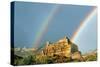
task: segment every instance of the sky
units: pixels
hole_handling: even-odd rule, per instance
[[[85,53],[85,52],[89,53],[87,51],[91,52],[92,51],[97,49],[97,12],[98,11],[94,10],[91,15],[91,16],[87,18],[90,18],[86,20],[82,27],[81,27],[79,32],[77,33],[75,38],[74,39],[74,43],[76,43],[79,47],[79,49]],[[84,48],[83,49],[83,47],[84,47]]]
[[[14,9],[15,10],[14,13],[14,46],[17,47],[38,47],[43,45],[47,42],[45,41],[55,42],[61,39],[65,36],[67,36],[70,40],[77,28],[88,14],[92,11],[94,7],[92,6],[86,6],[72,5],[56,4],[40,3],[23,2],[15,2]],[[86,41],[83,42],[82,40],[84,32],[82,33],[80,37],[77,38],[81,40],[82,41],[77,40],[77,43],[75,40],[75,43],[79,45],[80,50],[84,51],[86,52],[91,45],[92,49],[94,49],[94,45],[96,49],[96,41],[93,40],[93,43],[90,42],[92,41],[90,37],[87,37],[88,35],[95,35],[95,36],[92,38],[96,40],[96,26],[95,27],[96,21],[96,16],[94,16],[92,20],[93,20],[92,23],[87,25],[85,30],[88,29],[84,36],[86,36],[87,38]],[[95,34],[93,33],[89,34],[88,31],[89,32],[95,32]],[[84,46],[82,45],[85,44]],[[85,49],[80,49],[83,48]],[[84,38],[85,40],[85,37]]]

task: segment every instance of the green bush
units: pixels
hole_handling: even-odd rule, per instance
[[[26,65],[35,64],[36,63],[35,59],[35,55],[32,56],[32,55],[25,57],[22,59],[17,59],[19,58],[15,59],[14,65]]]
[[[96,61],[97,59],[97,54],[93,54],[95,55],[88,55],[86,58],[85,56],[85,61]]]

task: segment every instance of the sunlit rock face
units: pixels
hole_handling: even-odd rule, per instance
[[[65,36],[65,37],[54,43],[49,43],[47,40],[46,45],[45,47],[44,47],[42,52],[44,55],[53,57],[56,56],[68,58],[73,59],[77,59],[78,60],[82,59],[82,57],[80,51],[78,50],[78,46],[71,42],[68,38],[68,37]]]

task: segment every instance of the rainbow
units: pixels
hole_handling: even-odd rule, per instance
[[[96,7],[92,7],[94,8],[91,10],[92,11],[88,13],[90,14],[86,15],[86,16],[82,22],[81,22],[79,26],[75,31],[72,37],[71,36],[71,41],[74,42],[75,42],[77,38],[78,38],[81,33],[81,32],[86,26],[89,22],[90,19],[91,21],[91,19],[96,13]]]
[[[48,26],[51,21],[56,14],[59,10],[60,5],[59,7],[59,5],[55,5],[51,10],[49,15],[47,17],[43,22],[43,24],[42,24],[40,29],[39,30],[39,31],[36,35],[34,43],[33,42],[34,47],[38,47],[39,46],[43,36],[44,36],[48,29]]]
[[[48,31],[48,27],[51,21],[60,9],[59,10],[60,6],[61,5],[55,5],[51,10],[49,14],[46,19],[45,19],[41,25],[41,28],[39,28],[39,33],[38,31],[35,37],[35,40],[33,44],[34,47],[39,47],[40,44],[43,37],[46,33]],[[72,43],[73,42],[77,39],[80,34],[82,30],[87,24],[89,20],[93,17],[96,12],[96,8],[95,6],[91,12],[89,12],[89,13],[85,18],[80,24],[78,28],[77,27],[77,31],[76,29],[72,37],[71,38]]]

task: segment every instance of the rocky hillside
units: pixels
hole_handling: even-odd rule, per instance
[[[84,59],[83,57],[85,56],[82,56],[80,50],[79,52],[78,46],[70,41],[68,37],[65,36],[65,37],[61,39],[54,43],[50,43],[48,40],[45,44],[45,46],[41,47],[43,48],[33,50],[34,48],[29,49],[25,48],[21,49],[15,49],[15,56],[14,54],[15,58],[14,57],[15,62],[14,60],[14,65],[21,65],[36,64],[44,64],[57,63],[61,63],[72,62],[76,62],[77,61],[78,62],[85,61],[87,58]]]
[[[45,47],[42,48],[41,54],[45,56],[48,56],[54,58],[52,57],[58,57],[58,59],[56,58],[56,62],[58,60],[58,62],[65,62],[65,61],[62,60],[66,59],[67,62],[67,58],[69,62],[70,61],[75,60],[79,61],[83,61],[83,56],[82,58],[81,53],[78,49],[78,46],[71,42],[68,38],[68,37],[65,36],[65,37],[54,43],[49,43],[49,42],[48,40],[45,46]],[[59,60],[60,60],[61,61],[59,61]]]

